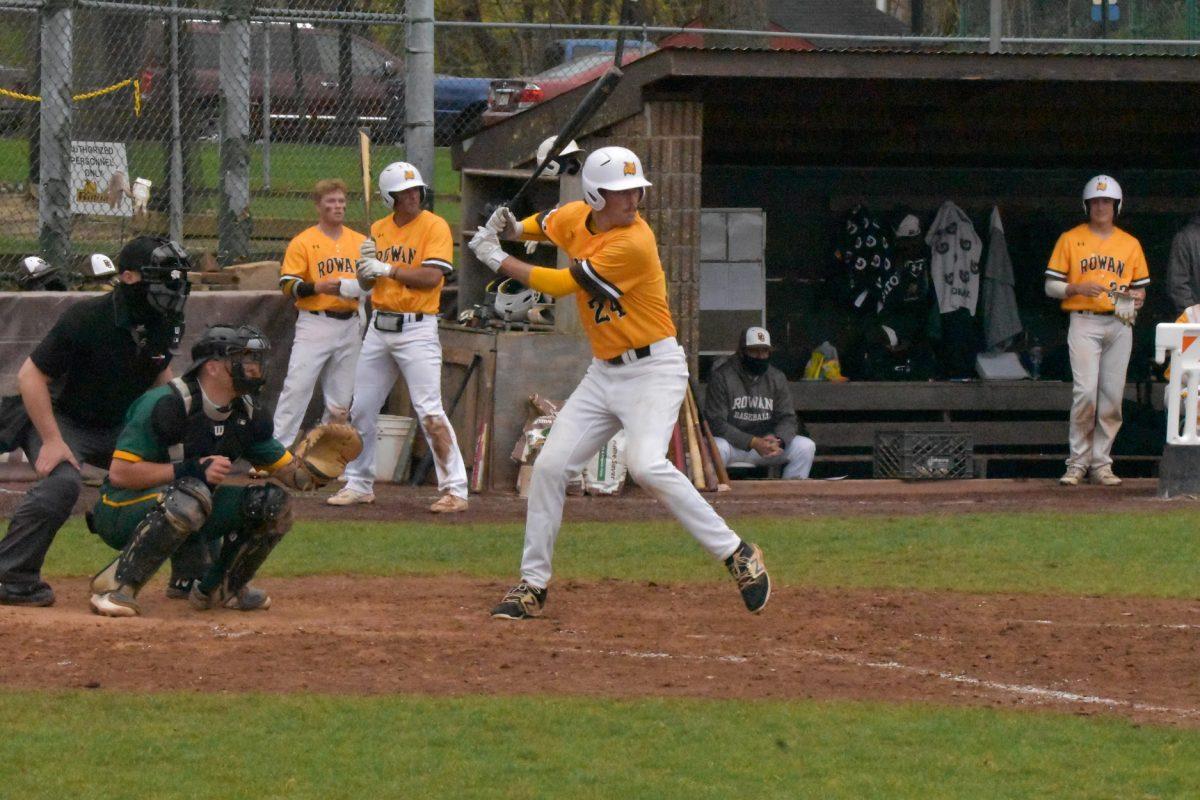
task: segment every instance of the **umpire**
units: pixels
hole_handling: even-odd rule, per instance
[[[183,311],[190,288],[188,255],[178,244],[166,239],[144,236],[130,241],[118,254],[118,279],[113,292],[77,303],[67,310],[19,369],[20,402],[8,397],[0,424],[0,450],[24,449],[40,480],[28,491],[14,513],[0,547],[0,605],[50,606],[55,600],[53,589],[39,577],[43,561],[55,535],[70,514],[81,490],[80,461],[107,468],[128,406],[148,388],[171,380],[170,360],[183,335]]]

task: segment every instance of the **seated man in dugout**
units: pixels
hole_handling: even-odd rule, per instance
[[[742,333],[736,353],[719,364],[710,374],[704,404],[704,414],[712,430],[717,448],[725,464],[747,462],[757,466],[783,466],[782,479],[803,479],[809,476],[815,454],[815,444],[811,439],[797,434],[797,419],[787,380],[780,370],[769,365],[772,349],[769,331],[760,327],[750,327]]]

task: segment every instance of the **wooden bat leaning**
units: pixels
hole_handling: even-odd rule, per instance
[[[359,149],[364,208],[364,226],[363,233],[369,236],[372,222],[370,208],[371,186],[371,163],[370,152],[371,140],[368,131],[364,128],[359,128]]]
[[[717,488],[718,492],[727,491],[731,490],[730,480],[719,450],[716,445],[715,440],[708,422],[702,418],[701,420],[705,441],[711,452],[713,465],[717,476]]]
[[[709,491],[716,491],[718,487],[718,481],[712,459],[712,454],[704,437],[702,422],[695,398],[689,385],[686,394],[686,400],[696,426],[696,436],[701,456],[701,464],[704,477],[705,489]]]
[[[705,486],[703,469],[698,440],[696,436],[696,429],[695,420],[691,412],[691,407],[686,401],[686,395],[683,407],[685,423],[683,427],[689,455],[691,468],[691,479],[697,490],[704,490]]]

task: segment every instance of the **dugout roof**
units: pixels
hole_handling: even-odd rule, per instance
[[[1113,171],[1123,168],[1191,168],[1200,153],[1193,121],[1200,110],[1200,93],[1189,91],[1200,75],[1196,57],[1161,55],[994,54],[881,50],[823,50],[799,51],[663,49],[627,66],[624,80],[582,133],[585,137],[641,111],[647,100],[677,98],[704,102],[703,149],[705,167],[718,164],[900,166],[919,161],[927,166],[1049,168],[1108,164]],[[459,165],[471,168],[513,168],[529,162],[535,144],[560,127],[591,85],[587,85],[488,127],[462,145]]]

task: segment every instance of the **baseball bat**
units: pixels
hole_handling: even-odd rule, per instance
[[[671,459],[674,466],[681,472],[686,472],[686,465],[683,448],[682,435],[678,421],[673,428],[670,451]]]
[[[359,148],[361,177],[363,192],[364,216],[364,233],[369,236],[372,222],[370,209],[371,183],[371,168],[370,151],[371,141],[369,132],[364,128],[360,128],[358,132],[359,136]]]
[[[728,491],[731,489],[729,477],[719,450],[716,445],[715,438],[712,433],[709,424],[705,418],[701,420],[705,440],[711,452],[712,460],[717,477],[717,491]]]
[[[690,461],[691,479],[696,488],[700,490],[704,490],[704,477],[700,451],[695,432],[695,426],[690,407],[686,402],[686,396],[683,404],[685,424],[684,433],[687,444]]]
[[[702,422],[695,399],[689,386],[686,393],[686,400],[696,428],[696,435],[701,457],[701,463],[706,491],[716,491],[718,487],[718,478],[712,460],[712,456],[703,434]]]

